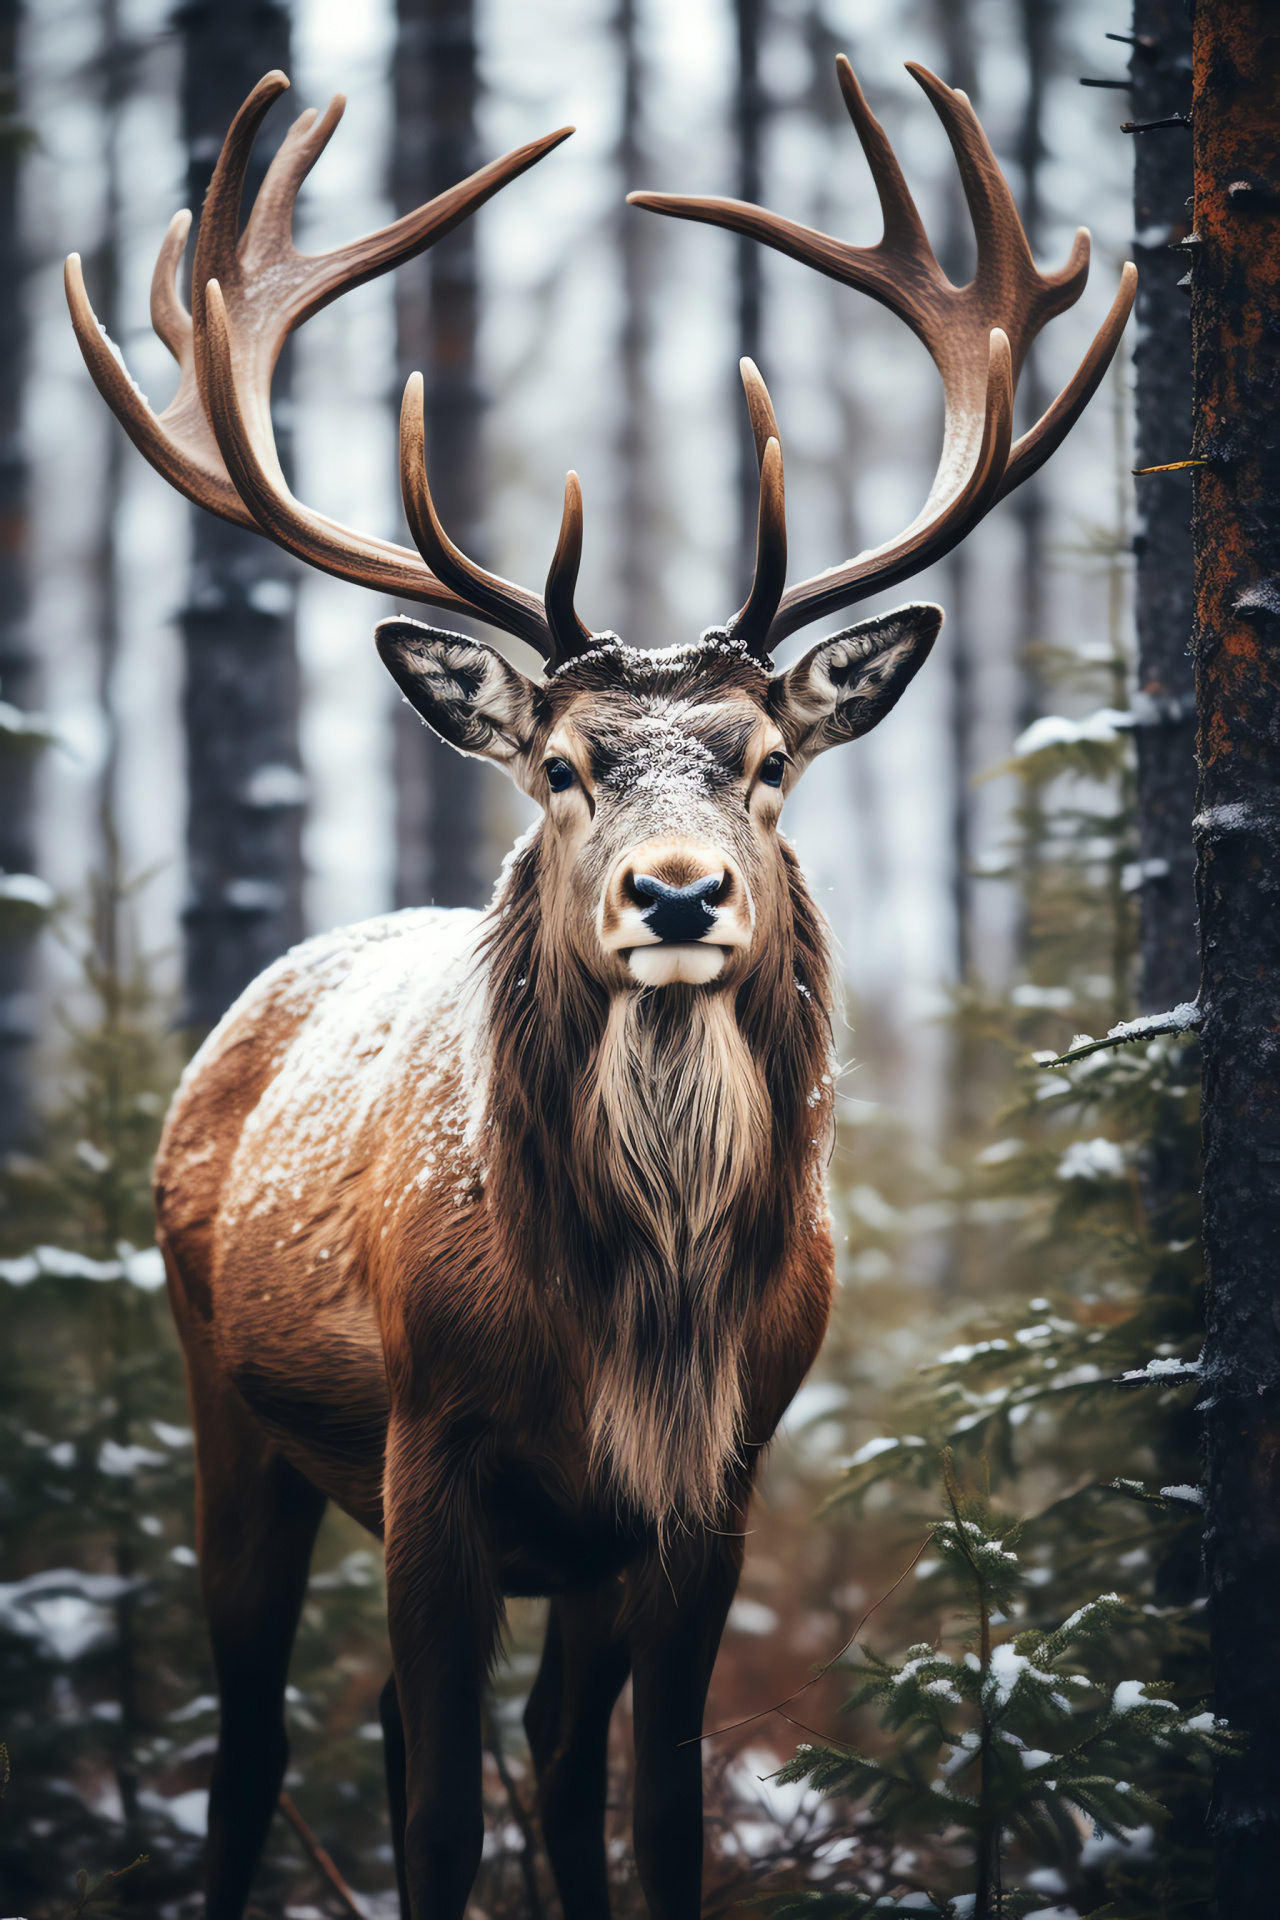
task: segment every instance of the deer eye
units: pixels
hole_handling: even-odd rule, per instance
[[[553,792],[564,792],[575,783],[576,777],[573,767],[564,759],[557,756],[544,763],[544,770],[549,786]]]
[[[779,787],[783,781],[787,762],[784,753],[774,751],[765,757],[759,768],[759,778],[765,785]]]

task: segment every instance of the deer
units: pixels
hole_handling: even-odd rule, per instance
[[[478,566],[441,527],[428,482],[421,375],[408,379],[399,427],[402,502],[416,551],[340,524],[294,498],[274,450],[271,375],[287,334],[340,294],[424,250],[561,143],[567,127],[512,151],[386,229],[316,257],[293,248],[293,202],[344,111],[303,112],[280,145],[241,232],[241,193],[256,131],[289,80],[273,71],[250,93],[228,132],[197,230],[188,313],[176,286],[192,220],[176,214],[157,259],[151,316],[180,369],[175,398],[155,414],[91,311],[77,255],[66,264],[71,320],[93,380],[138,449],[185,497],[332,575],[485,624],[534,648],[545,671],[532,679],[493,645],[396,614],[377,623],[376,648],[404,698],[448,746],[494,763],[539,805],[538,825],[512,850],[488,912],[410,909],[308,940],[268,968],[213,1029],[188,1066],[167,1118],[155,1170],[156,1226],[186,1365],[198,1465],[197,1557],[222,1713],[208,1809],[208,1920],[240,1920],[287,1766],[283,1695],[317,1527],[331,1500],[384,1542],[392,1671],[380,1703],[399,1899],[404,1920],[461,1920],[482,1854],[482,1697],[509,1595],[548,1596],[546,1642],[525,1714],[544,1843],[567,1920],[607,1920],[606,1753],[611,1712],[628,1675],[633,1683],[635,1865],[652,1920],[691,1920],[699,1912],[703,1847],[700,1741],[707,1688],[743,1558],[747,1506],[763,1454],[823,1342],[835,1265],[823,1177],[833,1122],[833,967],[827,932],[778,819],[809,762],[880,724],[926,661],[944,615],[913,602],[826,637],[783,670],[772,655],[788,636],[916,573],[949,551],[1050,456],[1082,412],[1115,354],[1135,293],[1132,265],[1077,372],[1039,420],[1013,439],[1016,379],[1036,333],[1081,296],[1090,260],[1083,228],[1060,271],[1037,270],[1008,188],[966,95],[911,65],[951,142],[977,235],[975,278],[957,287],[942,273],[889,142],[843,56],[838,81],[880,200],[884,237],[860,248],[736,200],[633,192],[633,206],[745,234],[883,303],[920,337],[941,373],[946,414],[937,475],[917,519],[888,543],[788,587],[782,441],[765,382],[750,360],[740,367],[760,468],[755,573],[742,608],[689,642],[651,651],[585,625],[574,606],[584,527],[581,488],[568,474],[558,540],[540,596]]]

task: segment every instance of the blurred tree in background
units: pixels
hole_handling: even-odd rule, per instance
[[[23,384],[26,371],[23,252],[19,213],[20,161],[33,136],[18,112],[17,73],[18,0],[5,0],[0,7],[0,1151],[17,1146],[27,1117],[28,1050],[34,1037],[31,998],[32,937],[49,894],[34,875],[32,749],[41,736],[27,714],[33,696],[33,666],[27,637],[27,460],[21,430]]]
[[[469,219],[396,275],[398,386],[415,370],[424,376],[427,461],[441,522],[461,550],[485,563],[482,438],[484,403],[478,367],[477,340],[480,314],[475,222]],[[477,122],[479,83],[476,25],[472,0],[398,0],[395,69],[394,201],[397,217],[409,212],[469,175],[480,163]],[[397,831],[396,905],[482,906],[489,890],[483,868],[484,815],[490,791],[485,768],[448,748],[425,728],[414,711],[403,704],[396,713]],[[419,606],[405,610],[432,623],[433,611]]]
[[[302,935],[302,823],[305,789],[298,749],[298,675],[294,629],[295,566],[273,543],[194,509],[189,595],[181,617],[185,663],[184,707],[188,793],[187,849],[189,897],[183,914],[185,977],[183,1023],[201,1033],[211,1027],[249,982]],[[197,217],[187,255],[192,258],[199,213],[227,127],[244,99],[268,70],[290,67],[290,13],[283,0],[189,0],[174,13],[183,49],[183,131],[188,152],[187,202]],[[246,215],[287,125],[300,108],[289,96],[270,113],[249,162],[242,216]],[[273,424],[286,472],[291,468],[288,406],[292,354],[286,345],[273,387]],[[109,333],[117,337],[117,322],[99,306]]]

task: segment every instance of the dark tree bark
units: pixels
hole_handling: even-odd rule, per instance
[[[273,543],[195,511],[191,587],[181,619],[186,665],[184,708],[188,760],[188,904],[184,912],[187,1025],[209,1027],[256,974],[302,935],[301,781],[297,739],[298,678],[294,634],[294,568]],[[190,205],[198,215],[222,142],[234,113],[263,73],[289,65],[289,15],[278,0],[195,0],[176,15],[184,46],[183,104]],[[300,107],[289,96],[271,112],[253,151],[242,213],[247,212],[284,129]],[[288,392],[288,351],[274,381],[276,403]],[[276,437],[287,465],[287,437],[277,414]]]
[[[21,13],[20,0],[0,0],[0,109],[7,123],[0,133],[0,698],[23,711],[32,705],[34,672],[27,641],[27,469],[21,437],[21,402],[25,363],[25,265],[18,222],[18,191],[21,145],[17,90],[17,39]],[[27,1052],[32,1038],[27,994],[32,956],[30,940],[16,937],[0,944],[0,1154],[17,1145],[28,1121]],[[30,873],[34,860],[32,764],[29,753],[0,751],[0,872]]]
[[[767,0],[735,0],[738,58],[734,119],[737,153],[737,198],[757,205],[762,202],[763,154],[767,99],[759,67]],[[758,506],[758,467],[750,421],[739,390],[735,395],[738,425],[739,525],[737,594],[739,602],[745,600],[754,572]],[[760,363],[762,352],[763,249],[756,242],[741,236],[736,241],[738,352]]]
[[[1271,1920],[1280,1858],[1280,1655],[1277,1651],[1277,1599],[1280,1594],[1280,812],[1280,282],[1280,21],[1271,0],[1198,0],[1194,16],[1195,243],[1192,250],[1195,452],[1206,464],[1196,470],[1193,522],[1200,778],[1195,826],[1201,936],[1204,1075],[1204,1231],[1209,1287],[1203,1406],[1207,1462],[1207,1563],[1216,1711],[1248,1737],[1245,1751],[1219,1768],[1213,1811],[1219,1910],[1226,1920]]]
[[[484,559],[480,497],[483,406],[476,366],[478,295],[474,221],[469,220],[397,273],[397,339],[401,386],[411,370],[424,373],[427,456],[433,493],[442,523],[463,551]],[[472,172],[478,163],[475,119],[479,85],[472,0],[399,0],[395,80],[394,196],[397,215],[409,211]],[[481,906],[489,892],[483,862],[487,770],[444,745],[403,705],[397,711],[398,864],[397,905]],[[421,607],[406,609],[421,619]]]
[[[1195,998],[1199,977],[1192,828],[1195,805],[1195,688],[1191,641],[1194,600],[1190,473],[1145,475],[1136,482],[1135,607],[1138,650],[1135,714],[1137,759],[1136,816],[1140,882],[1138,1004],[1142,1011],[1160,1012]],[[1187,129],[1164,127],[1134,137],[1134,256],[1139,268],[1134,357],[1135,449],[1139,468],[1186,458],[1192,430],[1190,301],[1183,244],[1191,230],[1192,151]],[[1186,0],[1134,0],[1130,120],[1141,125],[1189,113],[1191,102],[1191,29]],[[1151,1243],[1159,1250],[1184,1240],[1200,1177],[1199,1157],[1178,1132],[1151,1137],[1138,1164]],[[1171,1406],[1162,1418],[1156,1456],[1162,1483],[1184,1484],[1198,1476],[1199,1420],[1193,1407]],[[1188,1606],[1204,1586],[1200,1543],[1189,1530],[1179,1532],[1154,1573],[1156,1599],[1164,1606]],[[1155,1253],[1150,1283],[1153,1295],[1182,1296],[1186,1285],[1178,1254]],[[1186,1655],[1173,1655],[1162,1664],[1162,1677],[1177,1685],[1189,1678]],[[1173,1815],[1183,1825],[1204,1820],[1195,1794],[1183,1796]]]
[[[1194,998],[1199,977],[1191,822],[1195,808],[1195,685],[1190,646],[1193,611],[1190,474],[1150,474],[1138,480],[1135,549],[1138,658],[1136,712],[1138,849],[1141,879],[1139,1004],[1143,1011],[1162,1011]],[[1186,458],[1191,436],[1191,334],[1189,290],[1176,285],[1187,271],[1187,255],[1178,249],[1191,230],[1192,155],[1189,135],[1179,127],[1135,135],[1135,256],[1139,269],[1135,341],[1136,463],[1141,469]],[[1133,122],[1144,123],[1187,114],[1191,101],[1191,32],[1186,0],[1134,0],[1130,98]]]

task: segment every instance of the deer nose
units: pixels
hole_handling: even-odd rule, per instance
[[[628,889],[640,905],[640,917],[658,940],[666,942],[694,942],[707,934],[716,923],[715,907],[724,885],[724,873],[720,872],[701,877],[681,887],[670,885],[655,874],[633,873],[628,877]]]

